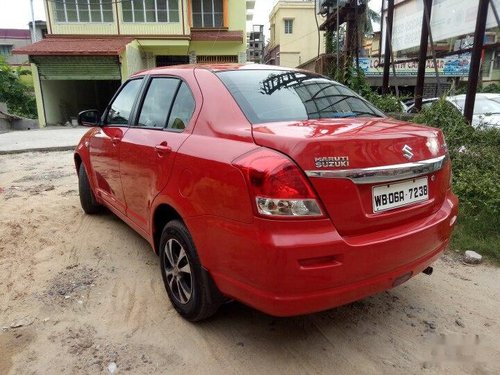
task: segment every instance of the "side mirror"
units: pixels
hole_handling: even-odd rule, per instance
[[[98,126],[100,121],[100,114],[98,110],[93,109],[91,110],[86,110],[79,113],[77,119],[79,125],[84,126],[91,127]]]

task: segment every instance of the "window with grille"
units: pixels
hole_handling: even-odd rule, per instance
[[[285,34],[292,34],[293,32],[293,20],[291,19],[285,19],[284,22],[285,30]]]
[[[222,55],[208,56],[198,55],[197,58],[197,63],[200,64],[208,64],[229,63],[237,63],[238,61],[238,56],[230,55]]]
[[[54,0],[55,4],[55,9],[57,22],[92,22],[96,23],[113,22],[112,0]]]
[[[193,0],[192,5],[192,9],[193,27],[198,28],[218,28],[224,26],[223,13],[223,0]]]
[[[0,56],[10,56],[12,53],[12,45],[0,45]]]
[[[122,0],[123,20],[125,22],[179,22],[179,0]]]

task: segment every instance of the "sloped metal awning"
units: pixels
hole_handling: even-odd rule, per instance
[[[13,54],[20,54],[32,56],[119,56],[125,49],[127,44],[131,42],[135,38],[127,37],[91,37],[85,36],[73,37],[51,36],[40,41],[25,47],[17,48],[13,50]]]
[[[130,37],[49,37],[31,45],[15,49],[12,53],[29,55],[31,62],[37,65],[40,79],[45,80],[120,80],[121,76],[119,56],[134,39]]]

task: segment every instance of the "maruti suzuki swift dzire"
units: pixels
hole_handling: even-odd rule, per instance
[[[458,202],[451,189],[451,166],[442,132],[438,129],[391,119],[345,86],[311,72],[259,65],[211,65],[162,68],[137,73],[122,85],[102,114],[93,109],[79,113],[79,123],[91,127],[81,140],[74,153],[82,208],[88,214],[98,213],[104,205],[146,239],[160,258],[162,277],[171,303],[184,319],[198,321],[213,315],[224,301],[234,299],[274,316],[291,316],[329,309],[394,287],[425,270],[439,257],[447,245],[457,216]]]

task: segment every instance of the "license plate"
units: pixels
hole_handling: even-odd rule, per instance
[[[418,202],[424,201],[429,199],[428,178],[426,177],[404,181],[402,182],[376,186],[372,188],[372,197],[373,211],[374,213],[392,209],[412,204]]]

